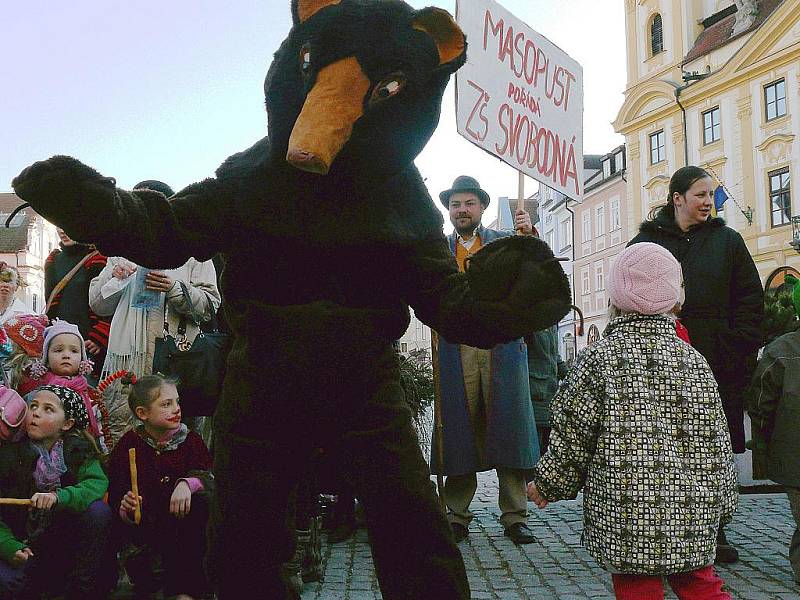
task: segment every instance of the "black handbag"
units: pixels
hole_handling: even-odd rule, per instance
[[[154,354],[153,372],[178,378],[178,391],[183,415],[190,417],[213,415],[221,393],[226,367],[226,362],[231,340],[228,334],[220,331],[216,325],[216,314],[213,318],[214,327],[212,331],[199,331],[193,343],[189,344],[186,338],[186,316],[182,316],[175,336],[170,334],[165,318],[164,338],[156,338]],[[190,309],[192,321],[200,328],[200,316],[192,304],[186,285],[179,281],[184,296]]]

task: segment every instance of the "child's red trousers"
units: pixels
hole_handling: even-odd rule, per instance
[[[666,577],[669,584],[680,600],[729,600],[733,597],[722,589],[723,581],[715,572],[713,564],[701,569],[689,572],[670,575]],[[663,577],[659,576],[633,575],[629,574],[612,574],[615,595],[618,600],[664,600]]]

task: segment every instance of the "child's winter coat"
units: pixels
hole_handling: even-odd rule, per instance
[[[602,339],[583,350],[553,402],[552,430],[549,450],[534,470],[534,482],[546,500],[572,499],[584,489],[584,545],[602,566],[613,572],[657,575],[691,571],[713,563],[719,522],[729,522],[737,504],[737,483],[728,429],[714,378],[704,357],[676,336],[674,321],[668,317],[627,314],[610,321]]]

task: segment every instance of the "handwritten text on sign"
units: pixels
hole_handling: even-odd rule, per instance
[[[583,75],[581,66],[548,40],[519,20],[493,0],[457,0],[457,19],[468,40],[467,64],[457,72],[456,95],[458,132],[469,140],[531,177],[579,201],[583,195],[582,168],[583,158],[582,135],[583,95]]]

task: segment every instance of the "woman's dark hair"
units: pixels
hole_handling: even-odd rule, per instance
[[[653,208],[648,215],[648,220],[654,220],[656,216],[660,211],[664,211],[671,219],[675,219],[675,209],[673,197],[676,192],[681,195],[685,194],[696,181],[712,176],[705,170],[696,166],[685,166],[674,172],[670,180],[668,196],[665,205],[660,205]]]
[[[131,387],[128,398],[128,402],[130,410],[136,416],[136,407],[147,407],[158,398],[158,390],[165,384],[173,385],[177,386],[178,382],[176,378],[167,377],[160,374],[153,374],[139,378]]]

